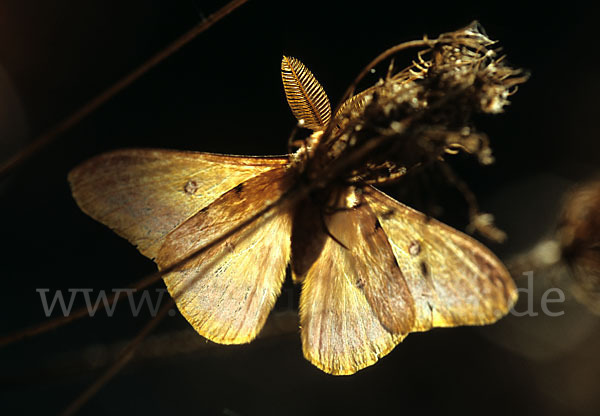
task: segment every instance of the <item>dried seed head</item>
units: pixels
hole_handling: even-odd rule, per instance
[[[315,159],[309,171],[316,178],[336,160],[349,166],[342,173],[347,180],[371,183],[382,183],[396,179],[399,172],[427,162],[441,159],[445,153],[460,150],[476,155],[482,163],[487,164],[493,161],[487,135],[476,131],[471,122],[472,113],[497,113],[502,111],[516,85],[525,81],[527,77],[522,71],[508,66],[503,56],[499,56],[494,42],[487,37],[479,24],[475,22],[464,29],[441,35],[438,39],[424,42],[428,47],[417,54],[417,58],[408,68],[395,72],[392,64],[386,77],[376,84],[346,101],[337,112],[315,153]]]

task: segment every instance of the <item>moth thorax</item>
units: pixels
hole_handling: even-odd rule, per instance
[[[323,131],[315,131],[308,137],[304,139],[293,142],[295,143],[293,144],[298,146],[298,149],[291,155],[290,159],[293,167],[297,169],[300,173],[304,171],[307,163],[307,161],[311,159],[318,144],[323,134]]]

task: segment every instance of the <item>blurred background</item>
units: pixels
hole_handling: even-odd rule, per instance
[[[362,3],[309,1],[283,6],[284,2],[251,1],[160,64],[0,182],[3,246],[1,253],[0,334],[6,334],[46,320],[38,289],[90,288],[96,291],[124,288],[156,268],[124,240],[80,212],[71,197],[65,175],[73,166],[98,153],[123,147],[156,147],[236,154],[283,155],[295,121],[285,101],[279,72],[282,54],[300,58],[320,81],[334,104],[362,67],[381,51],[400,42],[456,30],[477,18],[492,39],[499,40],[512,65],[531,71],[531,79],[521,87],[504,114],[478,117],[475,124],[490,137],[497,163],[481,167],[474,158],[458,156],[449,161],[478,198],[482,211],[492,213],[509,238],[503,245],[482,240],[507,263],[553,235],[565,192],[575,184],[597,177],[600,159],[598,40],[596,14],[578,3],[542,7],[490,2],[396,2],[372,1]],[[352,414],[419,411],[471,414],[592,415],[600,413],[600,319],[572,295],[572,276],[560,267],[534,272],[532,281],[514,275],[523,291],[517,310],[536,312],[537,316],[509,316],[496,325],[482,328],[439,329],[410,336],[378,363],[350,377],[335,377],[322,373],[303,358],[293,310],[298,294],[289,282],[263,337],[246,346],[215,346],[202,341],[179,314],[167,317],[141,346],[137,357],[79,412],[86,415],[165,414]],[[87,0],[24,1],[0,0],[0,162],[2,162],[226,3],[222,1],[188,0]],[[123,298],[111,318],[105,312],[0,349],[0,399],[5,414],[57,413],[99,376],[119,351],[152,318],[146,308],[135,318]],[[422,176],[410,178],[384,190],[421,210],[434,205],[439,218],[463,231],[468,221],[465,201],[433,171]],[[555,318],[543,312],[540,301],[549,288],[561,289],[565,301],[549,304]],[[365,82],[373,83],[384,73],[385,66]],[[74,307],[85,305],[79,296]]]

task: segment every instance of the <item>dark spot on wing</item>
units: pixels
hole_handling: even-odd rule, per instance
[[[240,194],[243,191],[244,185],[245,184],[241,183],[234,188],[233,189],[236,193]]]
[[[429,272],[427,264],[423,261],[420,262],[421,273],[422,273],[424,277],[428,277],[429,276]]]
[[[395,211],[392,209],[390,209],[380,214],[382,218],[386,219],[394,215]]]
[[[356,280],[356,282],[355,283],[358,288],[362,290],[364,287],[365,282],[364,281],[360,275]]]
[[[421,247],[418,241],[414,240],[409,244],[408,251],[411,256],[417,256],[421,251]]]
[[[199,188],[199,185],[197,181],[189,179],[187,182],[184,186],[184,190],[187,194],[194,195],[198,192]]]

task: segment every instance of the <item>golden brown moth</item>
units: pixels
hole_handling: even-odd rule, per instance
[[[289,56],[282,59],[282,78],[287,101],[300,124],[314,133],[298,143],[298,150],[283,157],[246,157],[151,149],[119,150],[94,157],[72,170],[69,176],[73,196],[82,210],[137,246],[140,252],[157,263],[176,306],[200,335],[220,344],[250,343],[261,330],[281,290],[289,263],[294,281],[302,285],[300,308],[301,339],[305,358],[325,372],[338,375],[351,374],[376,362],[394,348],[408,333],[438,327],[491,324],[507,313],[517,298],[515,286],[505,267],[489,250],[475,240],[392,199],[371,185],[393,182],[416,166],[435,161],[460,149],[477,155],[483,164],[492,161],[487,137],[471,125],[470,115],[477,112],[500,113],[515,85],[526,80],[519,70],[511,69],[492,47],[493,43],[474,22],[469,27],[418,43],[422,48],[412,65],[398,72],[391,64],[387,75],[373,86],[347,99],[334,114],[324,90],[303,63]]]

